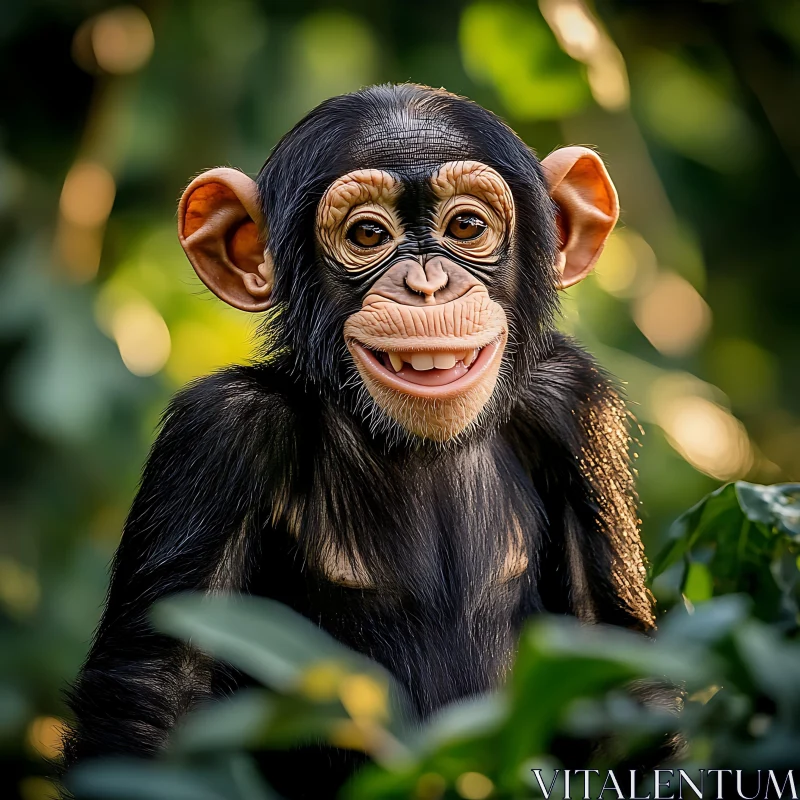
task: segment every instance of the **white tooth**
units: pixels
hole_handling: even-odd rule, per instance
[[[453,353],[436,353],[433,357],[434,366],[438,369],[449,369],[455,366],[456,358]]]
[[[463,350],[461,351],[457,351],[453,353],[453,355],[456,361],[464,361],[469,351]]]
[[[414,369],[420,371],[426,371],[432,369],[434,366],[434,361],[432,356],[427,353],[414,353],[411,358],[411,363]]]
[[[399,372],[403,367],[404,362],[400,355],[389,350],[388,355],[393,368],[394,368],[395,372]]]
[[[473,349],[469,351],[468,350],[466,356],[463,360],[464,365],[468,367],[474,362],[477,357],[478,353],[478,349]]]

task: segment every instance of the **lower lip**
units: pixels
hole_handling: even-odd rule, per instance
[[[416,371],[415,379],[433,373],[437,373],[425,379],[425,383],[404,379],[403,374],[412,367],[404,367],[399,374],[386,368],[375,354],[354,340],[349,343],[350,349],[379,381],[385,385],[400,392],[422,398],[435,399],[447,399],[461,394],[481,379],[484,373],[489,370],[505,343],[505,334],[498,339],[482,348],[473,364],[467,369],[461,362],[451,369],[441,370]],[[464,371],[459,375],[453,375],[459,368]]]

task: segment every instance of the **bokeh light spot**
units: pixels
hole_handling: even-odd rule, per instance
[[[39,582],[36,573],[10,557],[0,557],[0,603],[12,616],[23,617],[32,614],[38,606],[41,592]]]
[[[299,689],[304,696],[316,702],[330,701],[336,697],[342,680],[346,673],[342,665],[334,661],[321,661],[314,664],[304,671],[301,677]]]
[[[91,29],[91,43],[97,65],[106,72],[113,74],[125,74],[134,72],[142,68],[151,57],[154,46],[154,35],[149,19],[142,9],[132,6],[123,6],[104,12],[96,17]]]
[[[27,741],[30,747],[43,758],[50,760],[58,758],[61,753],[63,737],[65,730],[65,723],[58,718],[50,716],[41,716],[33,719],[28,727],[27,736]]]
[[[637,326],[654,347],[665,355],[676,357],[689,353],[700,343],[710,330],[711,322],[711,312],[706,302],[689,282],[674,273],[666,273],[659,276],[650,292],[637,299],[633,307],[633,317]]]
[[[619,50],[602,28],[583,0],[540,0],[540,9],[562,48],[570,57],[587,65],[587,76],[589,87],[596,102],[607,110],[616,111],[626,107],[629,101],[629,86],[625,62]]]
[[[339,692],[341,701],[348,713],[354,718],[377,719],[384,719],[388,717],[388,695],[387,686],[369,675],[353,674],[345,677],[340,681]]]
[[[460,775],[456,781],[456,789],[460,796],[466,800],[484,800],[492,795],[494,788],[494,784],[489,778],[482,774],[477,772],[467,772]]]
[[[728,411],[708,398],[682,392],[684,383],[679,379],[669,375],[656,381],[651,390],[651,399],[655,420],[664,431],[669,442],[682,456],[698,470],[720,480],[727,480],[744,477],[752,466],[754,458],[748,435],[743,425]]]
[[[582,4],[573,0],[557,0],[543,5],[552,7],[552,22],[568,54],[577,59],[584,60],[591,56],[600,44],[600,34],[597,24]]]
[[[656,277],[658,267],[656,257],[651,247],[639,234],[630,229],[621,229],[612,233],[595,268],[596,280],[602,289],[615,296],[627,298],[643,294],[651,289]]]
[[[163,368],[169,357],[171,350],[171,340],[169,330],[164,320],[155,308],[145,300],[131,301],[115,310],[111,320],[111,331],[125,366],[135,375],[144,377],[155,374]]]
[[[110,172],[100,164],[89,162],[79,162],[72,167],[66,177],[62,190],[59,204],[61,213],[68,222],[82,227],[95,227],[103,224],[111,213],[116,191],[115,182]]]

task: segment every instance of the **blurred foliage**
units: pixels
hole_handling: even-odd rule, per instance
[[[800,627],[800,484],[757,486],[743,481],[721,487],[684,514],[673,525],[664,548],[653,560],[652,576],[666,578],[671,570],[681,593],[691,603],[703,602],[714,596],[743,592],[752,598],[754,614],[795,637]]]
[[[667,606],[682,587],[694,601],[734,589],[754,594],[756,618],[784,626],[798,594],[785,582],[795,539],[746,507],[739,483],[695,510],[710,527],[689,542],[694,516],[669,535],[670,521],[725,479],[769,482],[800,479],[800,330],[796,318],[800,126],[795,103],[800,91],[800,15],[797,4],[777,1],[638,3],[627,0],[526,0],[503,2],[320,0],[151,0],[138,6],[95,0],[7,0],[0,10],[0,338],[0,796],[39,800],[49,796],[44,757],[56,754],[64,712],[60,691],[77,670],[100,611],[106,573],[159,414],[171,393],[188,379],[250,356],[254,321],[203,293],[175,240],[173,208],[189,177],[216,164],[233,164],[254,175],[281,134],[324,97],[382,80],[415,80],[467,95],[502,115],[542,155],[561,144],[592,143],[603,155],[620,192],[624,215],[594,275],[564,295],[564,323],[624,384],[639,425],[636,450],[646,547],[651,556],[666,546],[675,563],[654,585]],[[710,533],[735,514],[734,493],[748,520],[745,569],[724,542]],[[252,786],[245,760],[226,761],[230,782]],[[784,554],[779,571],[750,562],[779,550]],[[783,599],[767,615],[761,602],[764,594]]]
[[[563,797],[563,766],[551,753],[557,739],[563,752],[579,752],[584,736],[605,742],[580,767],[594,770],[589,797],[601,797],[607,769],[627,770],[676,734],[684,743],[683,749],[660,767],[685,770],[700,786],[699,769],[784,770],[796,767],[800,750],[800,644],[796,635],[800,617],[794,604],[790,637],[771,596],[729,594],[743,588],[728,573],[735,562],[746,572],[782,573],[788,586],[797,587],[800,571],[797,555],[785,564],[787,541],[797,546],[799,485],[764,487],[739,482],[714,492],[676,522],[673,540],[653,569],[659,574],[683,556],[689,565],[683,587],[694,593],[664,617],[654,641],[643,635],[599,626],[587,627],[565,617],[541,617],[530,622],[521,637],[515,664],[506,687],[496,693],[455,703],[441,710],[419,730],[406,722],[413,715],[403,691],[382,668],[330,639],[312,623],[279,604],[265,599],[185,596],[162,601],[155,609],[155,624],[248,673],[264,685],[193,712],[175,732],[170,748],[157,762],[111,759],[85,765],[73,774],[68,785],[78,800],[121,798],[133,800],[190,796],[250,800],[272,797],[246,752],[318,742],[360,750],[371,756],[371,764],[355,775],[340,795],[347,800],[447,800],[466,798],[514,800],[541,796],[535,769],[546,788],[555,779]],[[713,541],[716,554],[709,568],[721,598],[689,587],[693,582],[691,552],[700,543]],[[743,526],[775,541],[743,547]],[[652,773],[641,770],[638,797],[654,789]]]

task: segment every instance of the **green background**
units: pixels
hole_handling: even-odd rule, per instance
[[[41,800],[52,791],[41,778],[65,713],[60,694],[79,666],[100,611],[107,568],[160,412],[171,393],[189,379],[250,355],[256,319],[224,306],[201,287],[176,242],[174,210],[184,184],[203,169],[228,164],[255,175],[278,138],[320,100],[373,82],[413,80],[466,95],[503,116],[540,155],[565,144],[591,144],[602,154],[620,193],[623,217],[594,275],[564,295],[562,326],[576,335],[623,384],[638,422],[634,432],[645,543],[654,555],[672,518],[724,480],[742,478],[765,483],[800,479],[800,327],[797,323],[800,142],[800,4],[789,2],[442,2],[276,2],[192,0],[121,6],[99,2],[9,1],[0,8],[0,552],[0,796]]]

